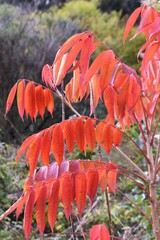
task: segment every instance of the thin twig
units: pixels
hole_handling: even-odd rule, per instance
[[[139,212],[141,212],[142,215],[145,216],[145,217],[152,226],[152,222],[151,219],[146,215],[147,214],[143,212],[142,209],[137,206],[137,204],[136,204],[122,192],[120,189],[116,188],[118,192],[119,192],[129,201],[136,207]]]
[[[148,158],[144,152],[132,138],[125,132],[124,133],[128,139],[134,143],[134,144],[139,150],[146,160],[149,165],[151,164]]]
[[[113,147],[119,152],[120,155],[124,157],[127,161],[128,162],[135,168],[133,169],[136,169],[147,181],[147,177],[143,171],[129,158],[124,152],[120,150],[121,149],[117,147]]]
[[[73,233],[75,233],[75,229],[74,224],[72,217],[72,215],[70,215],[70,219],[72,230]],[[76,240],[75,234],[71,234],[73,235],[73,239]]]
[[[150,196],[146,189],[143,187],[144,186],[135,180],[135,179],[128,175],[124,173],[120,172],[117,173],[124,175],[123,176],[127,177],[133,181],[144,191],[150,201]]]
[[[144,182],[148,182],[148,181],[137,174],[132,171],[129,170],[125,168],[118,166],[118,169],[123,170],[121,171],[127,172],[135,176],[140,179]]]
[[[108,194],[108,192],[107,187],[105,193],[106,198],[107,208],[109,219],[109,228],[110,234],[111,236],[113,234],[112,229],[113,231],[112,223],[112,219],[111,215],[110,206]]]

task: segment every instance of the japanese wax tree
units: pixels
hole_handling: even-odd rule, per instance
[[[16,162],[24,152],[26,163],[29,167],[29,172],[25,182],[22,195],[0,218],[1,220],[16,209],[16,219],[24,209],[24,232],[27,240],[29,239],[31,228],[33,209],[35,208],[36,221],[41,237],[44,231],[46,222],[46,207],[49,226],[52,232],[55,224],[59,201],[63,205],[66,218],[70,220],[72,214],[76,213],[81,217],[86,206],[86,198],[89,198],[92,205],[96,196],[98,185],[107,196],[109,192],[117,193],[116,184],[117,176],[124,173],[147,184],[147,188],[139,184],[150,202],[152,217],[148,215],[139,209],[146,219],[151,223],[155,239],[160,239],[160,230],[158,212],[159,203],[157,194],[158,174],[160,167],[160,136],[156,148],[154,144],[155,134],[157,137],[160,117],[160,13],[151,6],[141,6],[135,10],[128,20],[124,32],[124,43],[139,16],[139,27],[132,39],[141,33],[145,35],[146,41],[139,51],[137,57],[142,57],[139,73],[125,64],[103,43],[92,32],[85,32],[74,35],[63,44],[58,51],[52,65],[46,64],[42,70],[42,85],[26,79],[21,79],[11,88],[6,105],[6,115],[10,109],[16,96],[17,104],[19,114],[22,119],[31,118],[34,122],[39,114],[42,118],[47,110],[53,116],[54,106],[54,95],[61,100],[63,106],[67,105],[76,117],[67,119],[62,115],[62,121],[28,137],[22,144],[17,153]],[[127,155],[119,148],[124,134],[134,143],[146,162],[146,168],[145,172]],[[111,161],[107,162],[101,159],[101,149],[109,154],[112,148],[116,149],[121,156],[133,167],[134,171],[118,166]],[[75,146],[85,154],[87,150],[100,152],[97,160],[65,160],[65,151],[71,154]],[[93,227],[90,231],[90,239],[110,239],[112,233],[102,224]],[[80,114],[72,105],[84,99],[90,99],[90,116],[85,116]],[[128,135],[127,130],[136,123],[142,137],[143,149]],[[99,101],[103,103],[107,111],[105,119],[97,118],[96,111]],[[99,46],[103,47],[102,52],[93,59],[94,53]],[[67,74],[70,79],[65,85],[64,80]],[[135,180],[135,184],[139,182]]]

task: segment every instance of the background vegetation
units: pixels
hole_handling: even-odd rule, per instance
[[[0,109],[0,209],[0,213],[8,208],[18,197],[21,193],[23,184],[22,180],[27,172],[27,168],[22,160],[18,165],[14,163],[17,145],[19,145],[26,136],[47,126],[52,122],[61,120],[58,114],[59,105],[56,101],[54,118],[50,120],[49,116],[46,114],[43,124],[40,118],[34,125],[29,119],[23,124],[17,114],[16,106],[12,109],[5,122],[4,113],[6,98],[10,88],[20,78],[32,79],[38,82],[41,81],[41,68],[46,63],[51,64],[60,45],[73,34],[87,30],[92,31],[115,52],[118,57],[126,63],[134,68],[138,71],[139,65],[136,59],[136,55],[143,41],[143,36],[132,42],[127,43],[123,47],[122,42],[123,29],[129,14],[140,5],[139,1],[121,0],[108,1],[102,0],[81,1],[39,0],[9,0],[5,1],[1,0],[0,5],[0,84],[1,88]],[[111,210],[113,218],[113,226],[119,234],[127,239],[132,239],[132,234],[139,239],[152,239],[150,231],[150,225],[122,195],[118,194],[116,198],[111,195],[109,200],[114,201],[114,206]],[[21,222],[15,222],[15,216],[12,215],[0,224],[0,239],[4,239],[8,240],[15,239],[24,239]],[[108,222],[107,210],[103,208],[104,200],[104,196],[98,197],[94,208],[84,215],[83,220],[86,230],[90,223]],[[122,183],[126,179],[121,177],[119,180],[119,187],[127,193],[132,193],[132,197],[137,205],[147,211],[147,202],[144,203],[145,197],[141,191],[130,181]],[[60,210],[55,230],[56,232],[65,231],[68,225],[61,210]],[[123,147],[130,154],[138,161],[142,160],[142,169],[143,167],[143,159],[134,152],[133,146],[128,146],[127,140],[124,140]],[[113,152],[111,154],[112,161],[122,164],[122,160]],[[141,140],[136,128],[132,128],[132,133],[137,141]],[[82,157],[76,149],[71,157],[78,158]],[[32,239],[37,239],[37,231],[33,229]],[[46,231],[46,239],[52,239],[47,234],[49,227]],[[53,239],[66,239],[62,236]],[[100,114],[103,114],[103,110],[99,108]],[[85,108],[81,104],[78,108]],[[102,213],[102,209],[106,211],[106,214]],[[10,144],[14,142],[14,146]]]

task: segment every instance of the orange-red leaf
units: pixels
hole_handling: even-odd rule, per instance
[[[81,39],[82,35],[84,35],[87,33],[78,33],[80,34],[76,34],[69,38],[62,46],[59,50],[57,54],[53,64],[55,64],[68,50]]]
[[[23,80],[18,83],[17,94],[17,102],[18,110],[19,114],[23,121],[24,111],[24,103],[25,87],[25,81]]]
[[[60,181],[60,189],[59,194],[60,200],[61,200],[64,207],[65,215],[67,219],[68,221],[69,219],[69,217],[71,213],[71,206],[73,205],[71,205],[73,201],[73,183],[72,178],[69,172],[66,172],[61,176]]]
[[[86,199],[87,187],[87,183],[86,176],[84,172],[78,172],[75,176],[75,193],[76,203],[78,210],[79,215],[81,216],[86,205]]]
[[[115,58],[115,55],[112,50],[109,50],[105,52],[102,62],[100,72],[100,86],[102,92],[109,84],[113,73],[113,71],[117,62]]]
[[[101,123],[97,124],[96,129],[96,140],[101,147],[103,140],[103,129],[105,125],[105,123],[103,122],[99,122]]]
[[[114,91],[113,87],[109,86],[105,89],[104,94],[104,103],[107,109],[109,117],[110,116],[113,120],[114,118]]]
[[[117,175],[117,170],[113,171],[109,171],[107,175],[107,179],[109,190],[110,191],[114,192],[114,194],[116,189]]]
[[[93,226],[90,230],[90,240],[110,240],[110,234],[107,228],[104,224],[100,224]]]
[[[79,117],[76,121],[75,126],[75,137],[77,145],[80,151],[85,151],[85,140],[84,135],[85,137],[84,128],[83,120],[80,118]]]
[[[44,89],[44,95],[45,101],[45,105],[47,109],[50,113],[52,115],[53,114],[54,106],[54,99],[52,94],[50,90],[48,89]]]
[[[89,147],[91,152],[93,152],[95,145],[95,132],[93,120],[90,118],[88,118],[85,123],[85,131],[86,143]]]
[[[60,165],[63,159],[64,149],[64,143],[63,136],[60,124],[57,124],[53,130],[52,132],[52,136],[51,149],[56,161],[58,164],[59,165]]]
[[[133,13],[132,13],[127,22],[126,25],[123,38],[123,42],[125,42],[127,37],[135,23],[142,9],[142,7],[137,8]]]
[[[86,74],[89,66],[90,57],[92,53],[93,44],[94,38],[92,33],[91,35],[89,35],[87,39],[84,41],[83,46],[81,51],[80,62],[81,78],[80,77],[81,81],[81,85],[85,79]]]
[[[112,130],[112,126],[106,124],[103,129],[103,137],[104,145],[103,145],[106,151],[107,152],[109,153],[110,152],[112,148],[113,134]]]
[[[30,192],[28,199],[25,206],[24,215],[24,231],[26,239],[28,240],[30,235],[32,221],[32,217],[33,209],[35,201],[35,193],[33,189]]]
[[[44,95],[44,91],[41,85],[40,85],[36,87],[35,90],[36,101],[37,109],[41,116],[43,118],[45,110],[45,102]]]
[[[48,165],[49,163],[49,158],[51,143],[51,138],[50,129],[49,129],[46,131],[45,132],[42,139],[41,152],[41,158],[44,165]]]
[[[122,135],[123,135],[122,131],[118,128],[117,127],[113,127],[112,129],[113,133],[113,142],[114,146],[119,146],[122,140]]]
[[[33,140],[29,146],[29,147],[26,154],[26,162],[27,164],[29,160],[30,172],[32,174],[33,174],[35,169],[37,165],[39,154],[40,152],[42,139],[41,135],[41,133],[38,137]]]
[[[47,194],[47,188],[45,183],[43,183],[40,190],[38,197],[36,201],[36,220],[39,231],[41,236],[42,236],[45,228],[45,223],[46,219],[45,214],[45,209]]]
[[[19,159],[23,152],[25,152],[25,151],[33,140],[39,135],[36,134],[34,134],[30,136],[26,139],[25,140],[22,144],[18,151],[16,158],[16,162],[18,162]]]
[[[36,112],[35,97],[35,89],[34,82],[29,82],[26,87],[25,89],[24,102],[26,115],[27,117],[30,116],[32,120],[37,117],[35,116]]]
[[[64,139],[65,139],[68,150],[69,153],[73,151],[74,146],[75,132],[74,127],[71,121],[66,121],[64,126],[63,133]]]
[[[7,99],[6,104],[5,116],[6,116],[10,109],[13,103],[15,96],[17,88],[17,83],[15,83],[13,87],[12,87],[10,91]]]
[[[93,201],[98,188],[99,178],[99,177],[98,173],[96,169],[91,169],[86,171],[87,187],[87,194],[89,197],[91,201],[91,204],[93,204]]]
[[[48,200],[48,222],[52,232],[53,232],[53,229],[56,221],[58,208],[59,196],[58,198],[59,194],[59,180],[56,180],[53,184],[52,191],[50,196]]]
[[[46,83],[46,85],[48,85],[54,87],[53,84],[53,71],[52,67],[48,64],[46,64],[43,66],[42,73],[42,81]]]

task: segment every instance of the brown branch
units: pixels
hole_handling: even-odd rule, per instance
[[[107,187],[105,193],[106,198],[107,208],[109,220],[109,227],[110,235],[114,234],[113,233],[112,219],[111,215],[110,206],[108,194],[108,192]]]
[[[152,222],[151,219],[145,214],[147,213],[145,213],[141,210],[142,209],[138,207],[137,204],[136,204],[122,192],[120,189],[116,188],[118,192],[119,192],[130,202],[131,202],[142,215],[145,216],[145,217],[152,226]]]

